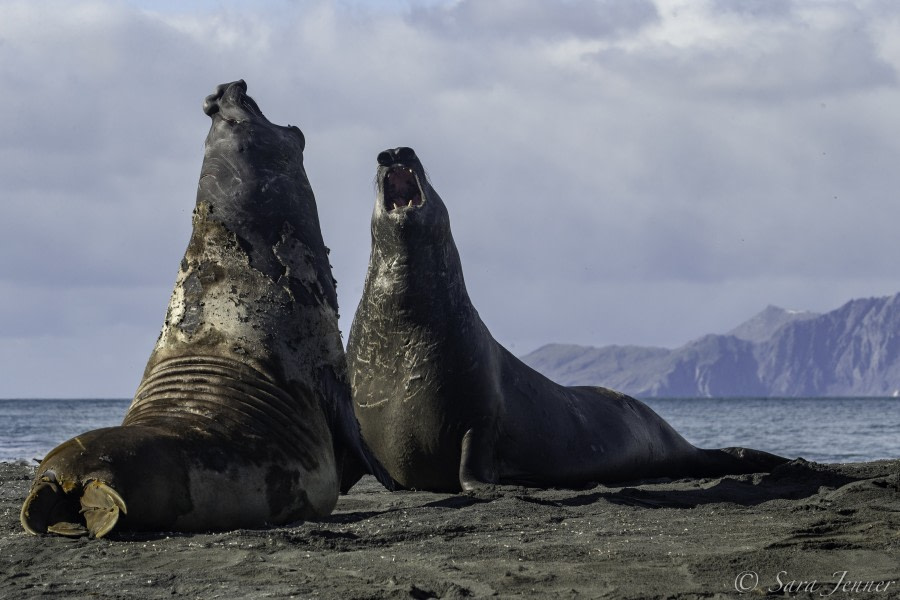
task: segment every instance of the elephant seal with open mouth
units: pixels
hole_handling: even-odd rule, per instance
[[[122,426],[90,431],[58,446],[43,459],[20,516],[27,532],[102,537],[114,529],[191,531],[257,527],[328,515],[336,503],[343,473],[345,489],[365,471],[373,471],[387,486],[392,483],[364,448],[353,413],[338,320],[335,286],[320,229],[316,204],[303,164],[304,136],[298,128],[272,125],[246,92],[244,81],[220,85],[203,105],[211,120],[193,218],[193,232],[181,265],[162,330]]]
[[[407,488],[441,491],[467,490],[487,484],[512,484],[541,487],[570,486],[653,477],[711,476],[769,470],[787,460],[761,451],[738,448],[707,450],[695,448],[643,402],[601,387],[562,387],[522,363],[493,339],[468,297],[446,207],[426,177],[421,163],[411,148],[398,148],[378,154],[376,201],[371,226],[372,250],[363,294],[351,328],[347,354],[356,415],[367,444],[395,480]]]

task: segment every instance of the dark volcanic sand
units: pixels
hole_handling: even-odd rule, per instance
[[[327,520],[271,529],[201,534],[114,534],[107,540],[28,536],[19,525],[19,511],[33,472],[30,467],[0,463],[0,528],[0,597],[11,599],[41,597],[88,598],[416,598],[519,597],[604,598],[737,598],[736,584],[752,587],[757,572],[760,584],[747,598],[766,596],[810,598],[900,598],[900,460],[857,464],[823,465],[795,461],[769,474],[574,490],[500,488],[465,496],[416,492],[389,493],[368,477],[340,500],[335,513]],[[853,592],[848,580],[882,582],[881,591]],[[833,589],[843,571],[846,589]]]

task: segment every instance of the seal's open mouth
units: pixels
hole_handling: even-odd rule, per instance
[[[383,185],[385,209],[389,211],[397,209],[422,206],[423,202],[422,192],[415,172],[409,167],[398,165],[389,169],[384,176]]]

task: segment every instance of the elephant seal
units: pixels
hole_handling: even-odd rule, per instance
[[[562,387],[525,365],[494,340],[469,299],[446,207],[426,177],[423,166],[411,148],[396,148],[377,155],[376,200],[371,226],[372,248],[364,291],[351,328],[347,353],[355,410],[365,441],[393,478],[407,488],[453,492],[497,483],[539,487],[570,486],[657,477],[708,476],[769,470],[787,459],[747,448],[708,450],[695,448],[643,402],[601,387]]]
[[[102,537],[114,529],[198,531],[264,526],[329,515],[336,503],[343,473],[345,489],[368,470],[390,486],[390,480],[364,447],[353,412],[338,319],[335,285],[320,228],[316,204],[303,164],[304,137],[299,128],[274,125],[265,118],[242,81],[221,85],[204,102],[204,111],[211,119],[193,217],[193,231],[180,267],[161,333],[121,426],[90,431],[58,446],[43,459],[21,511],[21,523],[28,532]]]

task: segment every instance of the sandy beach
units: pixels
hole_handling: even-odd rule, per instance
[[[543,490],[503,487],[462,495],[409,492],[389,493],[368,477],[340,499],[336,511],[326,520],[270,529],[196,534],[160,533],[120,533],[98,540],[27,535],[17,517],[34,471],[29,465],[0,463],[0,501],[2,508],[0,551],[0,598],[321,598],[326,599],[531,597],[562,598],[690,598],[785,597],[808,598],[900,598],[900,461],[823,465],[798,460],[765,474],[696,480],[642,482],[618,487],[599,486],[580,490]]]

